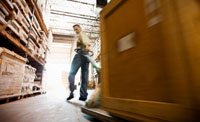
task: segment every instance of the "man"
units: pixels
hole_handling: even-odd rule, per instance
[[[88,95],[87,91],[88,81],[88,76],[89,60],[84,55],[84,54],[88,54],[89,49],[90,45],[89,38],[87,36],[82,30],[80,26],[80,25],[75,24],[77,25],[72,26],[77,35],[78,33],[78,38],[76,46],[77,46],[76,51],[77,49],[77,52],[73,59],[71,66],[71,68],[68,79],[69,79],[70,87],[70,94],[67,100],[70,100],[75,97],[74,96],[73,92],[75,88],[74,82],[75,76],[79,68],[81,68],[81,82],[80,95],[79,100],[84,101],[87,99],[87,95]]]

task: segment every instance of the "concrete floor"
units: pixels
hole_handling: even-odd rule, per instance
[[[85,102],[79,101],[78,98],[79,97],[78,93],[75,94],[75,98],[70,102],[66,102],[65,100],[68,95],[69,94],[65,94],[53,92],[49,92],[46,94],[33,97],[31,97],[16,101],[0,105],[0,122],[84,122],[97,121],[92,117],[87,115],[81,112],[80,107],[80,106],[85,105]],[[93,93],[89,90],[89,94]]]

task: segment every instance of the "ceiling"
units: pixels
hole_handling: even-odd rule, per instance
[[[49,27],[52,28],[53,33],[54,37],[54,41],[56,38],[60,38],[59,43],[62,39],[64,42],[69,41],[73,41],[75,36],[75,31],[74,33],[72,26],[75,24],[80,24],[83,30],[92,40],[97,40],[95,39],[99,38],[99,13],[101,9],[96,7],[96,0],[50,0],[50,8],[49,23]]]

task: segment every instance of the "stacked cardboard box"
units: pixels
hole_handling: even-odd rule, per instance
[[[36,69],[29,65],[26,65],[25,67],[24,80],[23,78],[22,92],[25,93],[31,92],[33,90],[34,80],[36,77]]]
[[[1,96],[4,95],[16,94],[21,92],[21,89],[23,81],[24,76],[25,66],[27,60],[13,52],[8,50],[5,48],[0,47],[0,94]]]

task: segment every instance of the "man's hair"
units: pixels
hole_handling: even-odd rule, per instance
[[[80,28],[81,28],[80,25],[76,24],[74,25],[73,26],[73,27],[77,27],[76,26]]]

